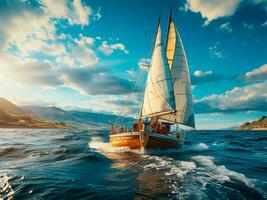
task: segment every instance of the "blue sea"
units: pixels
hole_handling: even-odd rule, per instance
[[[78,130],[49,130],[15,129],[0,129],[0,199],[106,199],[196,199],[253,199],[258,200],[267,199],[267,131],[195,131],[187,134],[185,146],[178,150],[174,149],[168,150],[130,150],[126,148],[115,148],[110,146],[108,142],[108,131]]]

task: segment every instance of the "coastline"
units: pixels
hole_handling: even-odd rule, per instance
[[[254,128],[250,129],[253,130],[262,131],[267,130],[267,127],[262,127],[260,128]]]
[[[28,125],[14,124],[4,124],[6,123],[2,124],[0,122],[0,129],[76,129],[78,128],[70,125],[65,125],[63,126],[64,125],[44,126],[32,125],[26,126]]]

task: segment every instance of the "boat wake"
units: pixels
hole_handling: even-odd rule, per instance
[[[259,182],[259,180],[247,178],[244,174],[230,170],[226,166],[218,164],[214,157],[199,154],[213,149],[204,143],[199,143],[190,145],[186,145],[180,149],[174,149],[162,150],[158,149],[148,150],[132,150],[126,147],[112,147],[108,142],[104,142],[101,138],[95,137],[88,143],[90,148],[112,159],[108,154],[111,153],[115,154],[132,153],[141,155],[134,160],[131,160],[131,166],[136,169],[140,169],[146,174],[162,174],[160,181],[164,180],[165,184],[167,184],[174,198],[183,199],[208,199],[217,196],[219,199],[228,196],[234,197],[237,199],[246,199],[253,197],[252,199],[267,199],[267,194],[263,188],[267,187],[267,182]],[[117,157],[113,157],[119,162]]]
[[[197,152],[197,153],[209,150],[209,146],[204,143],[200,143],[191,145],[185,145],[185,147],[181,149],[175,149],[161,150],[157,149],[149,150],[133,150],[126,147],[112,147],[108,142],[104,142],[100,137],[93,137],[89,143],[89,147],[104,155],[111,153],[119,153],[117,154],[128,153],[141,154],[140,160],[136,160],[134,163],[135,167],[140,168],[145,172],[154,173],[156,171],[164,176],[165,176],[165,182],[168,186],[174,196],[180,199],[187,199],[210,198],[214,195],[218,195],[222,197],[229,195],[233,195],[238,199],[247,198],[252,196],[258,199],[263,199],[267,197],[267,193],[259,188],[265,188],[267,183],[260,183],[256,180],[247,178],[244,174],[230,170],[223,165],[217,165],[214,157],[210,156],[197,155],[189,157],[189,160],[178,160],[175,158],[171,158],[171,155],[188,153],[193,152]]]
[[[143,166],[143,170],[146,171],[150,170],[153,174],[153,170],[160,171],[166,178],[166,183],[168,184],[172,194],[179,199],[208,199],[216,196],[222,198],[233,194],[238,199],[246,199],[250,197],[258,199],[264,199],[267,197],[267,193],[261,188],[266,188],[267,183],[261,183],[256,180],[247,178],[244,174],[227,169],[224,165],[216,165],[213,157],[200,155],[191,157],[190,161],[181,161],[165,157],[144,155],[141,157],[149,163]]]

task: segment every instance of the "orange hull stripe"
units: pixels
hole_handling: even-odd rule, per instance
[[[112,137],[111,135],[110,139],[110,142],[112,146],[119,147],[125,147],[125,146],[130,148],[132,149],[136,149],[141,148],[140,140],[139,139],[139,135],[136,136],[125,136],[117,137],[119,136],[115,137],[114,136]]]

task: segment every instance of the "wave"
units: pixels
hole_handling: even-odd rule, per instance
[[[218,166],[214,164],[214,158],[210,156],[193,156],[192,159],[193,160],[201,167],[207,167],[211,176],[210,177],[210,178],[215,179],[221,182],[223,182],[233,180],[239,181],[244,183],[248,186],[250,187],[254,185],[253,184],[251,180],[247,178],[243,174],[227,169],[224,165],[220,165]]]
[[[13,199],[14,191],[10,183],[9,182],[11,178],[7,173],[1,172],[0,173],[0,199]]]
[[[143,168],[145,171],[153,169],[159,170],[163,170],[166,172],[164,173],[166,176],[170,176],[175,175],[180,178],[183,178],[187,173],[188,172],[195,169],[196,167],[195,163],[194,162],[182,161],[175,161],[174,159],[170,158],[155,156],[143,155],[142,158],[150,161],[153,161],[148,164],[143,166]]]
[[[253,141],[257,141],[258,142],[263,141],[267,142],[267,137],[258,137],[251,140]]]
[[[1,147],[0,150],[0,157],[5,157],[22,158],[27,157],[30,153],[29,151],[25,151],[24,147],[14,147],[9,146],[5,147]]]
[[[166,182],[172,190],[172,194],[176,194],[178,199],[189,199],[208,198],[212,198],[214,194],[210,190],[211,187],[223,196],[221,197],[226,197],[230,191],[236,190],[237,194],[240,195],[238,198],[242,199],[250,194],[254,194],[261,199],[266,198],[266,193],[262,188],[266,187],[266,183],[260,183],[256,180],[247,178],[244,174],[227,169],[224,165],[216,165],[214,157],[210,156],[204,156],[200,155],[191,157],[191,160],[187,161],[180,161],[165,157],[153,156],[148,155],[144,155],[141,157],[149,163],[143,166],[143,171],[154,170],[159,171],[166,176]],[[244,194],[242,187],[246,189]]]
[[[197,143],[199,144],[185,145],[178,151],[183,152],[200,152],[209,150],[209,146],[207,144],[203,143]]]
[[[229,148],[225,149],[225,151],[234,152],[241,152],[250,153],[254,151],[250,149],[247,149],[239,147],[227,147]]]

